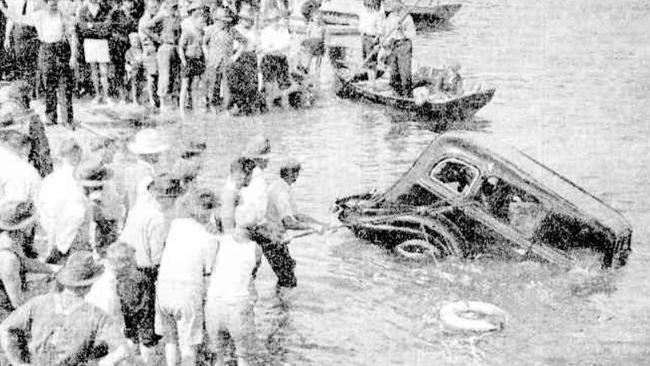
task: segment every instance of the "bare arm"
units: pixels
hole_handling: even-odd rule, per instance
[[[5,32],[4,45],[5,50],[9,50],[10,46],[11,34],[13,27],[14,23],[12,19],[8,18],[7,20]]]
[[[0,278],[11,303],[14,308],[17,308],[22,305],[25,299],[25,295],[22,289],[22,282],[20,276],[20,261],[16,254],[10,252],[5,250],[5,251],[0,252]]]
[[[98,362],[98,366],[109,366],[117,365],[121,361],[125,359],[129,355],[129,351],[128,344],[124,343],[104,357]]]
[[[182,31],[179,41],[178,48],[178,52],[180,60],[182,65],[185,66],[187,62],[186,59],[185,50],[188,39],[188,36],[186,31]]]

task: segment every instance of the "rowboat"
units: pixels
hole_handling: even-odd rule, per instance
[[[330,47],[330,59],[335,72],[335,90],[338,96],[345,98],[365,101],[375,104],[384,105],[406,113],[413,119],[428,121],[458,121],[467,120],[473,117],[475,113],[492,100],[496,88],[486,88],[479,84],[464,81],[463,89],[467,91],[457,96],[440,95],[434,99],[416,102],[415,98],[398,96],[388,85],[388,80],[380,77],[372,83],[368,83],[368,77],[365,71],[355,71],[340,55],[346,51],[341,51],[341,47]],[[420,86],[426,85],[419,81]]]
[[[447,21],[457,13],[463,4],[443,4],[445,5],[423,6],[417,6],[412,9],[410,13],[416,25],[418,26],[428,25],[434,23]]]

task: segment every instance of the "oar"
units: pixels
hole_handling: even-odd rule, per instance
[[[352,77],[358,73],[375,54],[380,50],[381,46],[385,41],[387,39],[401,26],[404,21],[410,14],[410,12],[414,10],[419,4],[422,0],[418,0],[411,5],[400,19],[396,26],[390,30],[390,32],[380,40],[379,44],[375,46],[363,61],[361,65],[356,72],[351,73]]]

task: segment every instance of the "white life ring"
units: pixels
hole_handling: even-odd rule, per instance
[[[412,260],[427,260],[441,256],[440,251],[436,247],[424,240],[416,239],[412,239],[401,243],[395,247],[395,252],[404,258]]]
[[[507,313],[496,305],[488,303],[475,301],[459,301],[443,306],[440,311],[440,319],[444,326],[449,329],[461,331],[480,332],[487,332],[500,330],[505,327],[507,317]]]

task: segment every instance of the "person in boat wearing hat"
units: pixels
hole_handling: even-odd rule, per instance
[[[111,317],[100,309],[86,302],[84,298],[91,286],[104,271],[103,265],[96,263],[90,252],[77,252],[72,254],[56,277],[57,281],[64,289],[59,292],[52,292],[35,297],[17,309],[0,324],[0,341],[3,350],[11,365],[82,365],[99,358],[98,365],[115,365],[128,356],[128,348],[117,325]]]
[[[264,92],[267,110],[272,109],[275,100],[279,95],[281,98],[281,104],[284,108],[288,108],[288,95],[281,92],[291,86],[291,82],[289,72],[288,54],[291,46],[291,36],[287,27],[281,20],[281,14],[277,10],[268,14],[265,20],[266,26],[262,29],[260,41],[260,47],[261,57],[260,68],[264,85]]]
[[[35,226],[36,218],[34,206],[30,201],[21,201],[9,200],[0,204],[0,321],[4,320],[10,313],[23,304],[26,299],[26,272],[41,273],[52,273],[55,267],[46,265],[36,260],[25,257],[23,249],[25,238],[31,235]]]
[[[192,96],[193,90],[198,89],[202,76],[205,71],[205,58],[202,47],[202,43],[206,21],[205,16],[205,6],[201,0],[194,0],[188,7],[189,19],[182,31],[179,41],[178,52],[181,63],[181,76],[180,109],[182,113],[186,108],[193,109],[193,105]]]
[[[235,24],[235,16],[229,8],[221,7],[215,7],[211,12],[213,24],[206,28],[203,40],[203,49],[206,60],[206,87],[207,93],[206,97],[209,108],[214,108],[216,112],[223,107],[229,104],[229,90],[224,76],[227,68],[234,54],[234,41],[238,33],[232,31]]]
[[[160,132],[151,128],[146,128],[135,134],[131,142],[127,143],[127,149],[136,156],[136,160],[125,167],[123,177],[123,184],[126,204],[127,214],[135,204],[139,195],[146,191],[146,185],[156,174],[156,167],[162,154],[170,149],[170,145]]]
[[[371,83],[375,80],[377,72],[377,64],[378,56],[375,48],[379,46],[380,40],[383,30],[385,19],[385,15],[381,10],[381,0],[364,0],[362,10],[359,14],[359,30],[361,34],[362,52],[363,61],[367,61],[364,66],[368,69],[368,79]]]
[[[88,217],[89,211],[88,200],[81,185],[77,179],[75,172],[82,160],[82,148],[73,138],[62,141],[59,151],[59,157],[61,164],[49,175],[43,181],[36,202],[37,211],[39,215],[39,221],[46,233],[49,250],[47,261],[51,263],[62,261],[71,249],[90,249],[87,245],[89,241],[89,234]]]
[[[287,244],[281,239],[287,230],[315,230],[322,233],[328,226],[306,215],[297,212],[291,193],[291,186],[296,182],[302,166],[296,159],[287,159],[281,165],[279,173],[281,178],[270,185],[268,192],[268,203],[266,215],[267,226],[272,230],[268,236],[257,237],[257,241],[261,246],[263,252],[278,279],[277,288],[291,288],[297,286],[297,280],[294,272],[295,262],[289,252]]]
[[[208,189],[199,189],[184,197],[179,203],[180,214],[171,223],[160,265],[156,296],[156,333],[163,335],[167,365],[176,366],[179,360],[177,349],[180,349],[181,365],[195,365],[198,347],[203,343],[204,321],[204,301],[206,290],[205,284],[212,270],[218,245],[217,237],[210,233],[206,228],[213,216],[212,210],[217,200],[217,196]]]
[[[387,16],[384,25],[382,37],[382,46],[387,50],[388,56],[388,63],[390,70],[390,84],[397,94],[403,97],[412,97],[412,40],[416,35],[416,30],[414,22],[410,14],[405,14],[406,9],[400,0],[389,0],[384,6]]]

